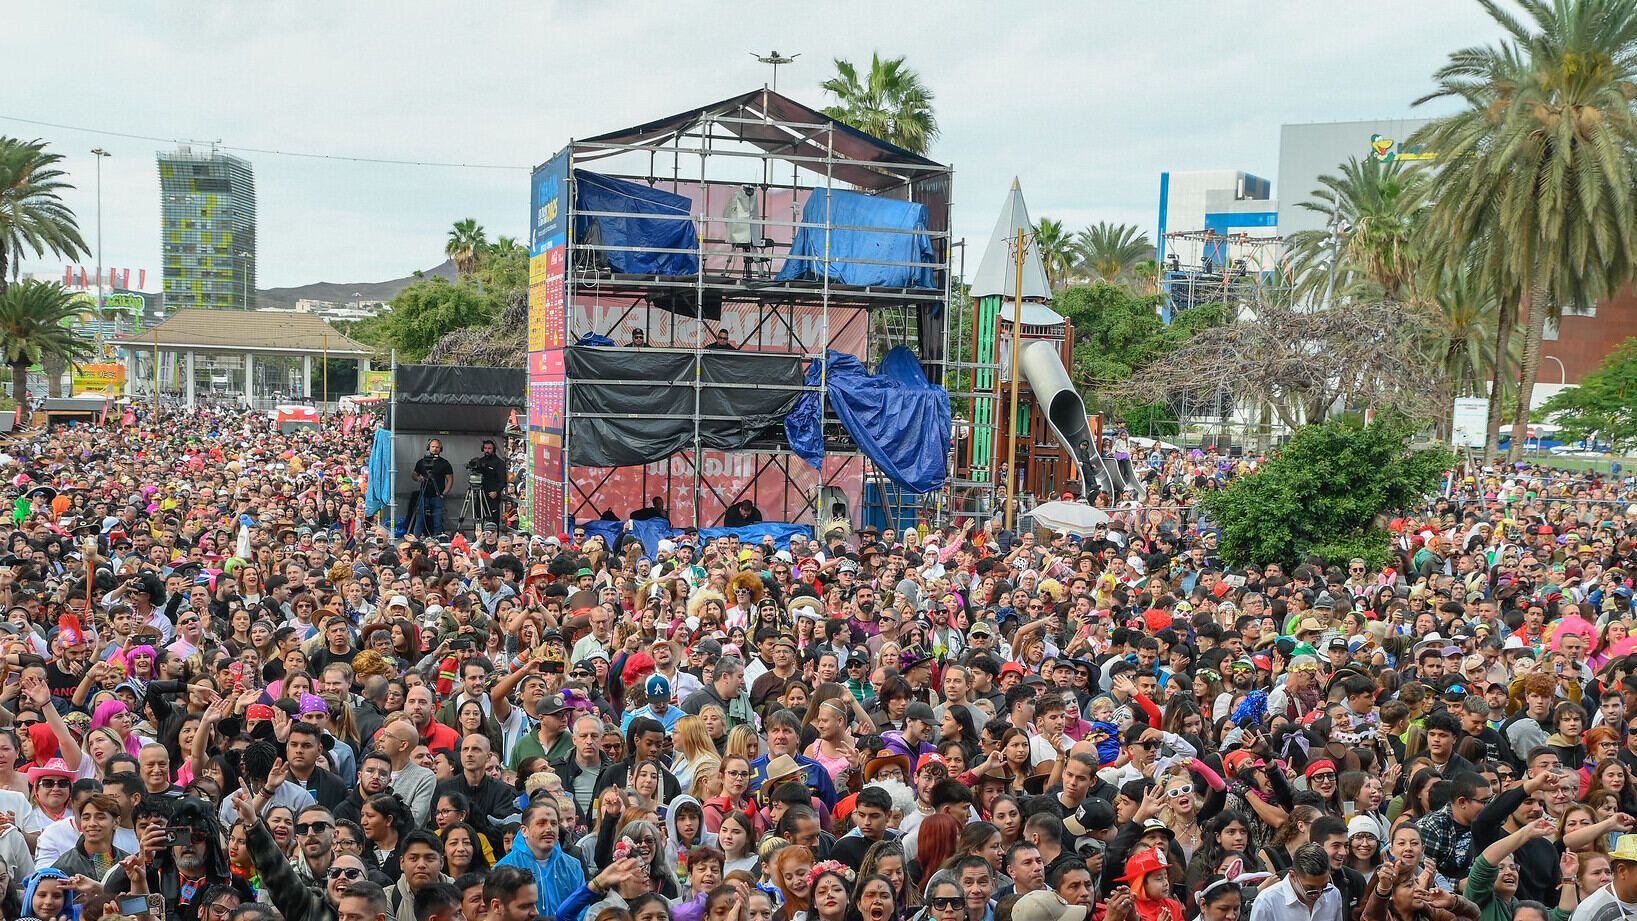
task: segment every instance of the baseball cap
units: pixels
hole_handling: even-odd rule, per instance
[[[919,720],[931,724],[937,722],[931,707],[923,702],[917,701],[909,704],[904,713],[905,720]]]
[[[649,676],[645,684],[646,693],[649,699],[669,699],[671,694],[670,682],[662,675],[654,674]]]

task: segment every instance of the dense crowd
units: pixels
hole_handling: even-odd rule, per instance
[[[398,536],[363,515],[371,425],[327,418],[320,430],[283,436],[256,414],[133,410],[105,426],[60,428],[3,445],[0,468],[10,503],[0,537],[0,882],[6,918],[165,921],[1187,921],[1548,921],[1611,921],[1637,912],[1637,694],[1632,579],[1637,542],[1637,484],[1529,466],[1475,469],[1392,521],[1393,561],[1310,560],[1227,567],[1199,497],[1254,466],[1210,451],[1135,450],[1139,490],[1100,501],[1110,520],[1087,535],[1004,531],[994,520],[923,530],[840,529],[789,541],[606,538],[597,533],[525,533],[503,519],[471,535]]]

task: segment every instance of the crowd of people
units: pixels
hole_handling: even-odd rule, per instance
[[[1141,921],[1611,921],[1637,912],[1637,696],[1632,577],[1637,560],[1637,483],[1524,465],[1466,470],[1422,507],[1397,512],[1390,561],[1303,559],[1228,566],[1200,497],[1255,466],[1211,451],[1137,451],[1138,490],[1102,503],[1110,520],[1088,534],[1011,532],[988,520],[924,529],[837,529],[787,543],[681,537],[656,543],[484,522],[475,534],[396,535],[363,514],[371,424],[326,417],[320,429],[284,436],[256,413],[133,409],[118,420],[21,436],[0,449],[0,473],[12,502],[0,523],[0,876],[5,918],[166,921]]]

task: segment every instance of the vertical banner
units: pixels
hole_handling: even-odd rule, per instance
[[[527,428],[530,447],[530,472],[525,510],[528,527],[540,533],[555,533],[566,528],[567,501],[566,484],[568,474],[564,444],[566,389],[563,358],[568,336],[566,297],[569,231],[569,154],[566,149],[531,174],[531,231],[528,330],[528,383]]]

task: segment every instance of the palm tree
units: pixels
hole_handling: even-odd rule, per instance
[[[63,159],[60,154],[47,153],[45,142],[0,137],[0,292],[4,292],[10,277],[17,277],[23,251],[27,249],[37,256],[49,254],[73,259],[89,251],[78,229],[74,214],[61,200],[60,192],[74,187],[61,179],[66,174],[55,166]]]
[[[13,395],[20,407],[27,406],[27,376],[30,365],[56,359],[67,362],[94,357],[95,349],[91,343],[77,335],[65,324],[78,316],[82,305],[74,300],[74,295],[58,283],[24,279],[0,292],[0,356],[12,371]]]
[[[1435,282],[1427,284],[1429,296],[1411,308],[1421,322],[1418,332],[1428,361],[1438,368],[1444,385],[1443,408],[1437,420],[1438,430],[1446,433],[1451,422],[1454,400],[1459,397],[1482,396],[1494,369],[1496,340],[1495,328],[1500,309],[1497,299],[1476,268],[1465,267],[1442,273]],[[1509,351],[1517,344],[1511,341]]]
[[[1034,227],[1034,239],[1039,250],[1050,287],[1056,290],[1066,285],[1075,262],[1075,255],[1072,237],[1065,230],[1061,222],[1042,217]]]
[[[872,57],[869,74],[862,81],[854,64],[844,59],[835,58],[836,75],[823,83],[820,88],[837,98],[837,104],[825,108],[823,114],[917,154],[925,154],[939,133],[932,104],[933,94],[922,82],[917,72],[905,66],[905,57],[882,60],[877,52]]]
[[[1637,266],[1637,205],[1633,193],[1637,124],[1630,101],[1637,96],[1637,5],[1627,0],[1519,0],[1526,17],[1517,20],[1490,0],[1480,0],[1508,37],[1498,45],[1457,50],[1437,73],[1438,89],[1417,102],[1446,97],[1465,102],[1465,109],[1428,125],[1417,138],[1440,156],[1428,237],[1440,263],[1448,268],[1476,257],[1501,303],[1497,325],[1496,386],[1491,397],[1489,445],[1497,443],[1505,348],[1515,321],[1526,323],[1520,359],[1514,432],[1526,425],[1548,316],[1594,303],[1631,278]],[[1523,438],[1512,439],[1511,460],[1521,457]]]
[[[457,222],[449,233],[445,251],[446,256],[454,261],[459,276],[468,276],[475,270],[483,252],[489,245],[483,228],[473,219],[469,218]]]
[[[1143,278],[1143,263],[1152,263],[1156,256],[1155,247],[1144,232],[1132,225],[1099,222],[1084,229],[1076,235],[1075,246],[1079,260],[1079,270],[1087,276],[1119,284]],[[1151,280],[1158,270],[1150,268],[1145,276]]]
[[[1420,297],[1416,281],[1421,265],[1418,242],[1430,191],[1429,172],[1406,162],[1351,158],[1340,166],[1340,174],[1320,176],[1320,185],[1300,207],[1327,216],[1327,229],[1299,231],[1290,236],[1291,261],[1297,269],[1299,293],[1318,298],[1327,289],[1352,298],[1382,298],[1402,303],[1415,303]]]

